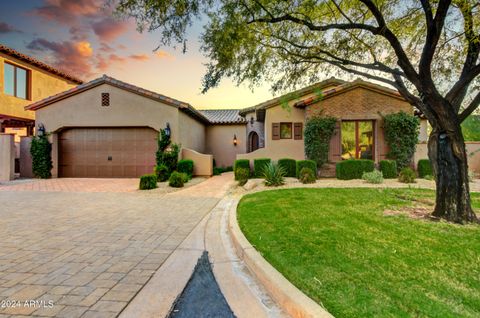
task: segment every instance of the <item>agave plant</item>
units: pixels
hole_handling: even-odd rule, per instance
[[[277,164],[271,162],[267,164],[266,164],[264,168],[263,169],[263,175],[265,179],[265,185],[268,186],[279,186],[284,184],[284,178],[286,174],[286,173],[285,169],[281,166]]]

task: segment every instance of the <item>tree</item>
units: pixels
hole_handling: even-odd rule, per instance
[[[437,194],[434,215],[458,223],[477,221],[471,206],[468,179],[467,158],[460,123],[480,105],[479,79],[480,69],[480,5],[477,0],[296,0],[292,1],[270,0],[176,0],[172,1],[138,0],[119,0],[116,13],[135,17],[140,30],[161,30],[161,44],[182,43],[185,50],[188,28],[196,18],[208,18],[201,39],[203,52],[210,59],[203,81],[203,91],[216,86],[223,77],[231,77],[238,83],[248,81],[255,85],[264,80],[272,82],[274,91],[318,80],[320,76],[329,72],[339,72],[369,78],[395,87],[407,101],[423,112],[433,128],[428,143],[429,155],[436,177]]]

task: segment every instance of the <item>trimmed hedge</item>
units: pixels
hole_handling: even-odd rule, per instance
[[[300,173],[303,168],[308,168],[312,170],[314,174],[314,175],[316,179],[317,173],[317,164],[315,161],[311,160],[300,160],[296,161],[296,177],[298,178],[300,177]]]
[[[271,163],[271,159],[269,158],[261,158],[259,159],[254,159],[254,176],[257,178],[262,178],[264,177],[263,172],[264,172],[264,168],[270,163]]]
[[[153,174],[147,174],[140,177],[139,189],[142,190],[148,190],[157,188],[157,175]]]
[[[379,164],[380,171],[382,172],[383,176],[385,179],[389,179],[396,178],[397,176],[397,164],[395,160],[381,160]]]
[[[178,172],[179,171],[175,171],[170,175],[169,182],[169,186],[172,187],[179,188],[184,186],[185,181],[188,177],[187,178],[186,174]]]
[[[248,159],[239,159],[235,161],[234,166],[234,170],[235,180],[241,180],[239,179],[238,170],[239,168],[248,169],[246,170],[250,171],[250,163]]]
[[[336,175],[337,179],[345,180],[358,179],[362,178],[364,172],[370,172],[374,170],[375,166],[373,160],[365,159],[358,159],[354,160],[347,160],[336,163]]]
[[[183,173],[187,174],[187,176],[191,179],[193,175],[193,170],[194,164],[193,160],[187,159],[182,160],[178,161],[177,166],[177,171]]]
[[[428,175],[432,176],[433,174],[432,168],[430,163],[429,159],[421,159],[420,161],[419,159],[417,166],[418,174],[419,178],[423,178]]]
[[[285,171],[286,174],[284,175],[287,177],[296,177],[296,160],[287,158],[283,158],[278,160],[278,165],[282,167]]]

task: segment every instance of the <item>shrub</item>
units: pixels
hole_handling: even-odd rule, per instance
[[[399,182],[406,183],[415,183],[416,175],[414,170],[409,167],[405,167],[400,171],[399,176],[398,178]]]
[[[370,172],[374,170],[374,164],[373,160],[365,159],[358,159],[354,160],[347,160],[336,163],[336,175],[337,179],[345,180],[358,179],[362,178],[364,172]]]
[[[170,176],[169,179],[169,186],[172,187],[179,188],[184,186],[185,180],[187,178],[186,175],[177,171],[173,171]]]
[[[299,173],[299,178],[298,178],[301,183],[306,184],[315,183],[316,179],[316,175],[314,171],[311,169],[307,167],[303,167]]]
[[[235,180],[240,180],[238,176],[238,169],[242,168],[248,170],[249,173],[250,169],[250,163],[248,159],[239,159],[235,161],[234,166],[234,170]],[[247,180],[249,176],[248,174],[247,178]]]
[[[264,168],[267,164],[271,163],[271,159],[267,158],[261,158],[259,159],[254,159],[254,176],[257,178],[259,178],[263,177]]]
[[[285,176],[288,177],[296,177],[296,161],[293,159],[284,158],[278,160],[278,165],[282,167],[285,171]]]
[[[183,173],[187,174],[190,180],[191,179],[193,175],[193,170],[194,164],[193,160],[187,159],[182,160],[178,161],[177,166],[177,171]]]
[[[334,132],[337,119],[332,117],[321,117],[319,116],[310,118],[306,123],[304,134],[305,153],[307,158],[315,161],[318,167],[320,167],[328,160],[328,156],[330,140]]]
[[[432,168],[429,159],[422,159],[418,161],[417,168],[419,178],[423,178],[427,175],[433,175]]]
[[[238,180],[238,184],[242,186],[247,183],[250,174],[250,170],[246,168],[240,167],[235,170],[236,174],[236,180]]]
[[[180,173],[182,177],[183,182],[186,183],[191,179],[186,173],[184,173],[180,172]]]
[[[169,174],[177,169],[178,156],[180,151],[180,145],[171,142],[170,137],[168,137],[163,129],[161,129],[159,134],[158,143],[158,149],[156,153],[156,160],[157,166],[164,165],[167,167]]]
[[[300,160],[296,161],[296,175],[298,179],[300,176],[300,172],[304,167],[311,169],[314,174],[314,175],[316,179],[317,171],[317,165],[315,161],[311,160]]]
[[[385,116],[384,120],[385,140],[390,149],[387,155],[388,158],[396,160],[397,164],[397,169],[401,170],[409,165],[415,152],[416,146],[418,142],[419,128],[419,119],[413,115],[408,114],[404,112],[400,112],[398,113],[390,114]]]
[[[382,173],[384,178],[388,179],[392,178],[396,178],[398,174],[396,161],[392,160],[381,160],[379,164],[380,168],[380,170]]]
[[[139,189],[142,190],[148,190],[157,188],[157,175],[153,174],[147,174],[140,177]]]
[[[432,176],[434,175],[426,175],[423,177],[426,181],[427,180],[431,181],[434,180],[436,179]]]
[[[170,175],[170,173],[166,165],[163,164],[155,166],[155,171],[154,169],[155,175],[156,175],[159,182],[163,182],[167,181]]]
[[[213,174],[215,175],[219,175],[224,172],[228,172],[233,171],[233,167],[232,166],[228,166],[226,167],[214,167],[213,170]]]
[[[284,179],[286,172],[284,168],[278,164],[275,164],[271,162],[268,162],[263,168],[263,176],[265,179],[265,185],[268,186],[279,186],[285,184]]]
[[[46,134],[40,136],[35,136],[32,138],[30,151],[32,158],[32,171],[35,176],[39,178],[46,179],[51,177],[51,170],[53,167],[51,156],[52,146],[50,143]]]
[[[380,184],[383,183],[383,175],[381,171],[374,169],[376,170],[374,170],[370,172],[364,172],[362,176],[362,179],[366,181],[368,183],[376,184]]]

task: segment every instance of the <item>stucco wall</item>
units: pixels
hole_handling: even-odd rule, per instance
[[[221,167],[232,166],[236,158],[236,154],[241,154],[246,152],[246,124],[240,125],[212,125],[207,127],[206,142],[206,153],[212,154],[217,167]],[[234,134],[237,138],[237,147],[233,143]]]
[[[107,84],[103,84],[89,90],[62,100],[36,111],[36,124],[43,123],[48,132],[53,132],[65,127],[137,127],[146,126],[159,130],[166,127],[168,121],[171,127],[172,141],[181,143],[178,124],[178,109],[174,107],[159,102],[112,86]],[[110,106],[106,107],[101,107],[101,93],[110,93]]]
[[[375,157],[376,161],[385,159],[388,151],[388,147],[385,142],[382,116],[392,113],[396,113],[402,111],[409,113],[413,113],[413,107],[407,102],[400,98],[385,94],[379,91],[370,90],[362,87],[357,87],[350,90],[333,96],[306,107],[306,118],[321,114],[327,116],[332,116],[344,120],[375,120]],[[337,138],[341,143],[341,137]]]
[[[24,107],[34,102],[74,87],[76,84],[60,77],[49,73],[43,70],[24,62],[11,57],[0,52],[0,114],[27,119],[34,119],[35,114],[31,111],[25,111]],[[4,61],[8,61],[31,71],[32,80],[31,81],[31,100],[26,100],[4,94]]]
[[[194,119],[188,115],[182,112],[179,112],[179,123],[178,125],[179,141],[182,145],[182,147],[188,148],[203,153],[205,152],[205,148],[206,128],[204,124]]]
[[[246,146],[246,151],[250,151],[250,149],[248,149],[248,136],[249,136],[251,132],[256,132],[259,137],[259,148],[261,148],[265,147],[265,129],[264,122],[257,121],[256,112],[247,113],[245,117],[247,121],[245,134]],[[251,118],[253,118],[253,125],[251,122]]]
[[[194,161],[193,175],[198,176],[212,176],[213,172],[213,156],[209,154],[203,154],[187,148],[182,148],[181,157],[183,159],[189,159]]]
[[[14,134],[6,134],[0,133],[0,181],[6,181],[13,180],[14,176],[14,163],[15,157],[14,138]]]

